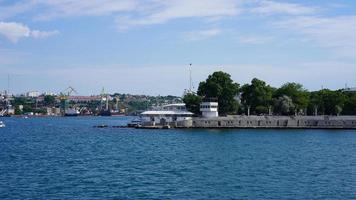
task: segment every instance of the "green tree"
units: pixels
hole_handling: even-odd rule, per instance
[[[229,74],[221,71],[217,71],[211,75],[204,81],[199,84],[198,95],[204,98],[209,99],[216,98],[219,104],[219,113],[223,115],[228,114],[236,113],[238,108],[238,103],[235,98],[238,94],[239,90],[239,84],[233,82]]]
[[[19,106],[16,106],[15,109],[15,115],[21,115],[22,113],[21,108],[20,110]]]
[[[294,113],[295,107],[291,98],[285,95],[278,97],[275,101],[275,105],[274,107],[276,112],[283,115],[289,115]]]
[[[347,96],[345,103],[342,113],[342,114],[349,115],[356,115],[356,92],[350,92],[346,94],[346,98]]]
[[[316,106],[318,108],[318,112],[319,114],[330,115],[336,115],[340,113],[343,109],[345,105],[347,98],[340,90],[334,91],[328,89],[324,89],[319,91],[311,93],[311,99],[310,101],[312,105],[308,107]]]
[[[54,106],[56,101],[55,97],[51,95],[48,95],[44,96],[44,102],[45,106]]]
[[[316,110],[314,109],[317,109],[318,113],[315,114],[319,114],[323,113],[324,103],[322,98],[319,92],[320,91],[315,91],[317,92],[311,92],[310,95],[310,99],[308,107],[308,114],[310,114],[314,115]]]
[[[200,113],[200,104],[202,101],[202,97],[194,94],[192,93],[187,93],[183,98],[183,102],[186,104],[187,110],[197,115]]]
[[[275,91],[274,97],[277,98],[284,96],[287,96],[291,98],[296,110],[299,112],[303,113],[303,110],[307,108],[309,104],[309,93],[301,84],[295,83],[287,83],[283,85],[280,88]]]
[[[266,113],[268,112],[268,108],[272,105],[272,96],[274,89],[263,81],[256,78],[254,78],[251,82],[251,84],[246,84],[241,87],[241,93],[242,91],[241,99],[242,103],[246,109],[249,106],[251,110],[251,113],[256,114]]]

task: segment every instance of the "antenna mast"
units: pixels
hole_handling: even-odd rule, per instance
[[[189,84],[189,92],[192,92],[192,65],[190,62],[189,73],[189,79],[190,83]]]
[[[9,89],[10,91],[10,74],[8,74],[7,79],[7,90],[6,94],[9,95],[10,93]]]

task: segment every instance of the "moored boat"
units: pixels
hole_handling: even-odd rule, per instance
[[[182,126],[182,124],[186,123],[192,119],[193,113],[188,111],[185,104],[183,103],[178,103],[176,104],[170,104],[159,107],[155,109],[142,112],[140,115],[141,122],[140,125],[144,127],[162,127],[166,128]]]
[[[131,121],[131,122],[126,125],[129,127],[137,127],[141,125],[141,120],[139,119],[135,119]]]
[[[0,123],[0,128],[5,128],[6,126],[1,120]]]
[[[81,113],[79,111],[73,108],[68,108],[70,109],[66,109],[64,115],[70,117],[74,117],[79,115]]]

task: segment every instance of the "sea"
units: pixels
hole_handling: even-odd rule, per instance
[[[0,199],[143,199],[147,200],[154,199],[276,199],[356,199],[356,131],[348,130],[225,130],[187,129],[151,130],[116,128],[110,126],[125,125],[133,117],[116,117],[22,118],[0,118],[6,124],[6,128],[0,128]],[[94,128],[95,125],[109,124],[109,128]]]

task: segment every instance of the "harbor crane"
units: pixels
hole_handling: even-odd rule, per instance
[[[109,94],[105,92],[105,88],[103,86],[101,93],[101,108],[102,110],[104,106],[103,106],[105,103],[105,110],[109,110]]]
[[[62,91],[59,96],[61,104],[62,115],[63,113],[63,116],[68,108],[68,97],[74,93],[77,94],[79,93],[72,87],[70,85],[69,87]]]
[[[74,93],[77,94],[79,93],[72,87],[70,86],[64,90],[60,93],[60,99],[63,100],[67,100],[70,95]]]

